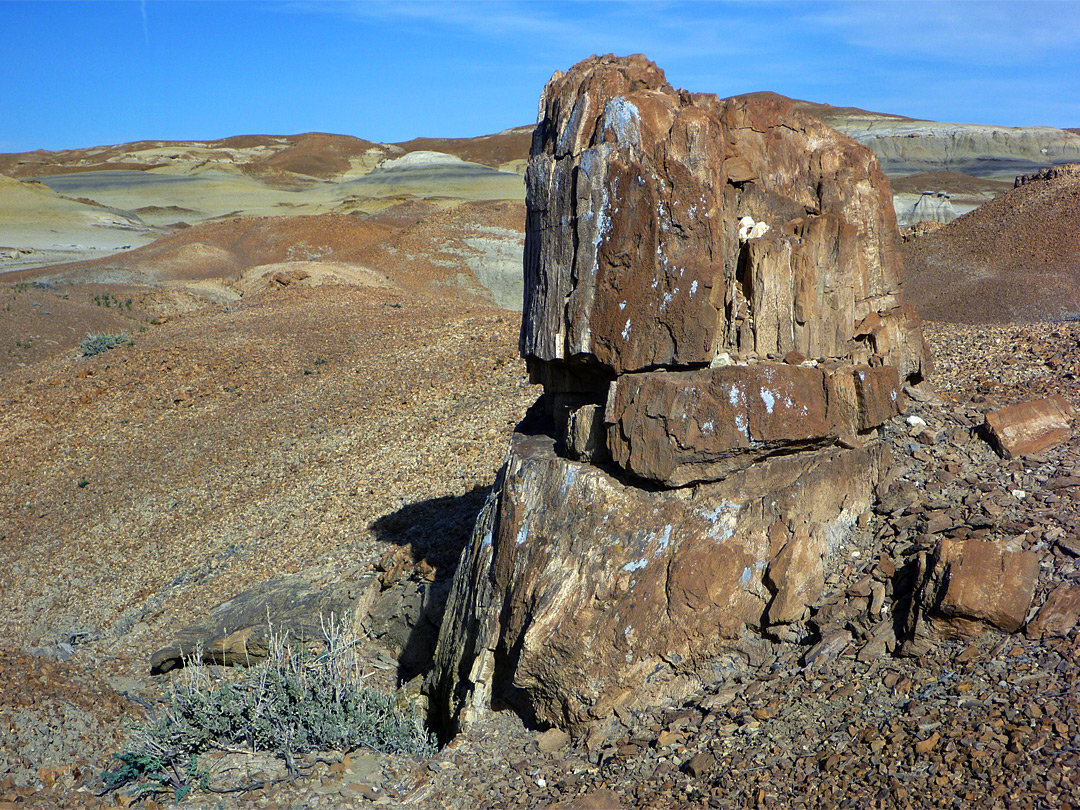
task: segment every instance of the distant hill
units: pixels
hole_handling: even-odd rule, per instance
[[[937,230],[905,243],[903,249],[906,269],[905,294],[925,319],[972,323],[1070,319],[1080,318],[1080,181],[1080,164],[1051,172],[1057,176],[1025,183]]]
[[[142,141],[118,145],[56,151],[39,150],[22,153],[0,154],[0,174],[18,178],[38,177],[79,172],[127,170],[148,171],[186,166],[201,167],[211,164],[227,164],[264,179],[295,180],[287,175],[321,179],[335,179],[352,171],[370,169],[386,156],[403,152],[393,147],[348,136],[319,133],[306,133],[292,136],[247,135],[205,141]]]

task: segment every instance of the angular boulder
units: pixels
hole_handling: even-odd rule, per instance
[[[1029,638],[1066,637],[1080,622],[1080,585],[1065,583],[1057,586],[1049,595],[1037,614],[1025,628],[1025,633]]]
[[[722,351],[750,358],[799,351],[807,357],[852,357],[863,363],[875,355],[905,378],[922,374],[929,360],[917,321],[904,306],[898,289],[902,269],[890,188],[873,152],[815,119],[801,115],[784,99],[725,99],[673,90],[657,67],[643,57],[594,57],[553,78],[544,91],[527,174],[527,216],[521,353],[532,362],[574,362],[601,377],[660,366],[681,367],[710,364]],[[745,216],[768,227],[761,237],[739,240],[739,222]],[[879,328],[856,334],[855,326],[873,315]]]
[[[348,619],[350,628],[357,631],[379,592],[379,583],[371,577],[354,582],[318,588],[297,575],[262,583],[214,607],[202,622],[179,629],[174,636],[174,643],[155,652],[150,659],[151,674],[159,674],[184,667],[188,660],[197,655],[203,663],[227,666],[250,666],[265,660],[272,642],[271,635],[287,635],[291,642],[320,641],[328,624]]]
[[[951,629],[962,636],[978,635],[988,624],[1009,633],[1017,631],[1023,624],[1032,601],[1040,570],[1038,556],[1034,552],[1009,550],[1004,544],[988,541],[943,539],[938,550],[936,562],[928,584],[930,597],[927,601],[943,629]]]
[[[920,325],[901,299],[898,238],[889,187],[871,151],[775,98],[726,99],[674,90],[647,58],[592,57],[551,79],[543,94],[526,179],[525,296],[519,349],[545,393],[512,438],[507,460],[455,576],[427,689],[436,725],[449,734],[504,701],[543,723],[578,730],[615,709],[676,698],[748,660],[769,633],[796,637],[860,515],[872,506],[874,487],[889,459],[876,429],[903,409],[902,385],[919,382],[931,368]]]
[[[791,454],[750,466],[723,482],[686,489],[649,490],[626,484],[599,467],[558,457],[552,436],[519,432],[513,436],[503,473],[463,558],[450,598],[437,653],[436,671],[442,673],[432,704],[443,706],[442,724],[465,725],[484,713],[494,697],[526,696],[529,711],[543,723],[570,729],[603,717],[617,705],[640,702],[701,685],[690,673],[727,650],[736,649],[746,627],[762,629],[767,610],[774,621],[797,620],[823,587],[822,559],[835,554],[869,500],[883,450],[829,448],[818,455],[813,469]]]
[[[1028,401],[990,411],[985,415],[985,425],[992,443],[1002,457],[1011,458],[1042,452],[1068,440],[1072,434],[1071,424],[1074,414],[1072,407],[1063,397],[1055,395],[1044,399]]]

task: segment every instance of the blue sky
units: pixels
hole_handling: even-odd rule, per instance
[[[288,134],[322,130],[389,142],[420,136],[468,137],[535,122],[538,95],[550,75],[592,53],[645,53],[664,68],[672,85],[723,96],[768,89],[798,98],[937,120],[1021,126],[1080,126],[1080,2],[811,2],[402,2],[216,2],[0,1],[0,152],[71,148],[148,139],[208,139],[240,134]]]

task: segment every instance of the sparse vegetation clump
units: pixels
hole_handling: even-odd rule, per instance
[[[289,644],[287,636],[270,634],[270,648],[266,662],[239,671],[234,678],[215,682],[200,655],[193,656],[167,691],[165,710],[135,729],[129,749],[117,755],[102,776],[106,792],[126,787],[131,795],[138,797],[170,791],[178,801],[196,788],[211,792],[233,792],[263,785],[216,787],[207,772],[199,768],[199,757],[208,751],[271,752],[284,760],[291,778],[302,774],[293,757],[312,751],[346,751],[363,747],[383,753],[402,753],[425,757],[436,753],[435,737],[427,731],[417,710],[410,705],[400,706],[395,695],[365,687],[354,644],[347,639],[339,624],[326,627],[322,652]]]
[[[90,333],[80,342],[80,349],[83,356],[88,357],[97,355],[113,349],[129,341],[128,335],[125,333],[114,334],[104,333]]]
[[[110,308],[114,307],[131,311],[133,302],[130,298],[122,301],[112,294],[101,294],[93,296],[92,300],[98,307]]]

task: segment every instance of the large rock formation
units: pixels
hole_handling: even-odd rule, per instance
[[[753,653],[763,634],[800,638],[807,607],[822,594],[827,566],[872,500],[875,482],[888,459],[876,437],[877,426],[900,411],[904,383],[920,381],[929,363],[919,324],[902,303],[897,229],[888,185],[872,152],[776,98],[728,99],[674,90],[654,63],[637,57],[593,57],[552,78],[543,93],[527,176],[527,222],[521,351],[545,394],[512,439],[505,467],[464,553],[447,608],[429,688],[437,719],[448,729],[468,722],[498,699],[510,699],[541,722],[576,729],[623,706],[692,688]]]
[[[901,195],[896,195],[893,202],[897,212],[898,225],[902,226],[913,225],[920,222],[934,222],[942,224],[947,224],[957,218],[958,214],[951,202],[950,195],[944,192],[927,192],[921,193],[914,202],[906,206],[901,203]]]

